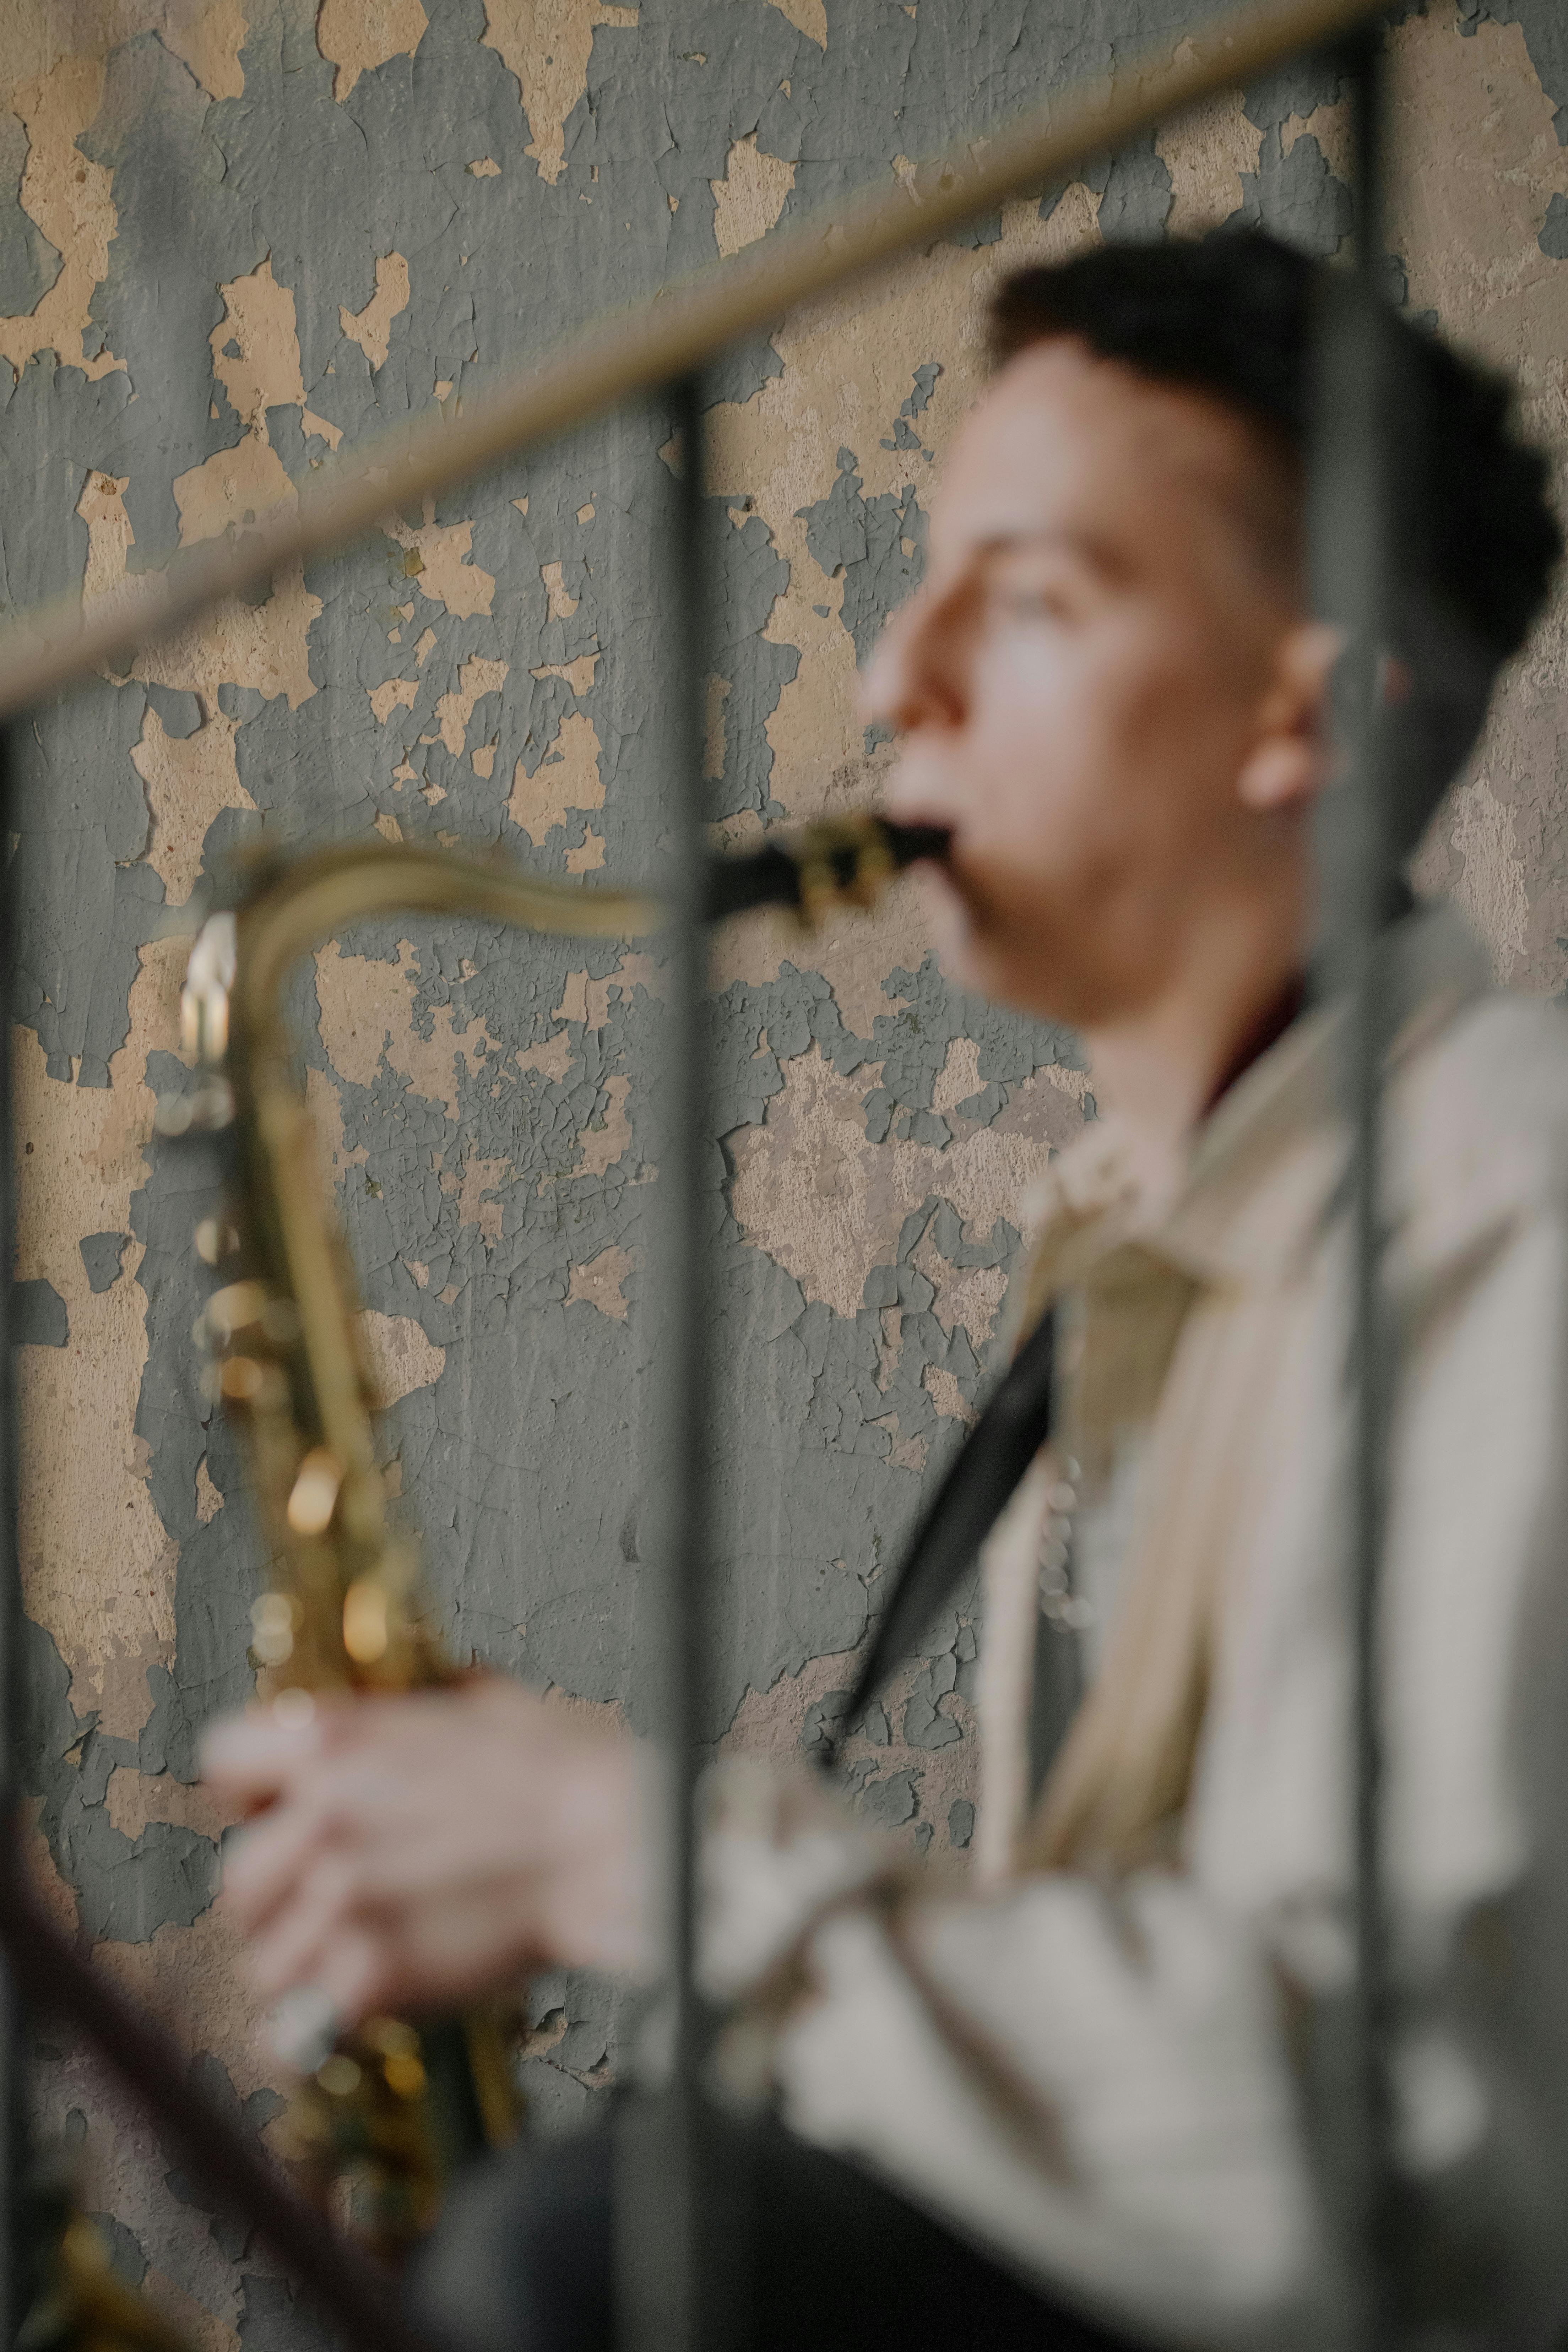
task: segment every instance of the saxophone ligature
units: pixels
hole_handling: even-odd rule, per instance
[[[645,893],[541,878],[492,857],[379,839],[253,865],[231,906],[209,917],[194,945],[182,1002],[184,1041],[199,1071],[192,1090],[159,1107],[162,1134],[212,1136],[226,1169],[223,1202],[197,1228],[196,1251],[216,1278],[194,1335],[206,1351],[205,1392],[237,1424],[269,1569],[254,1609],[252,1656],[276,1703],[307,1711],[326,1690],[405,1690],[450,1679],[453,1673],[423,1612],[418,1548],[390,1526],[374,1441],[374,1394],[357,1338],[355,1276],[323,1182],[284,1013],[285,986],[299,962],[355,920],[391,915],[466,916],[552,934],[626,937],[657,931],[666,919],[660,901]],[[488,2008],[432,2024],[374,2016],[346,2037],[305,2000],[279,2039],[301,2077],[289,2116],[289,2152],[309,2189],[375,2250],[397,2258],[428,2231],[457,2166],[510,2137],[518,2120],[505,2013]],[[806,925],[833,904],[868,905],[898,869],[943,853],[945,833],[856,814],[768,838],[755,851],[710,860],[698,897],[710,921],[766,905],[793,908]]]

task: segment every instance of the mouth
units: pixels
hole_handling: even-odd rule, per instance
[[[944,825],[915,823],[907,824],[888,820],[886,825],[889,845],[900,868],[925,862],[945,867],[954,836],[952,828]]]

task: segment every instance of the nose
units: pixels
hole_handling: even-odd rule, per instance
[[[859,697],[863,717],[868,724],[879,722],[906,736],[927,728],[956,724],[961,716],[961,699],[953,667],[952,615],[928,588],[921,588],[889,618],[862,678]]]

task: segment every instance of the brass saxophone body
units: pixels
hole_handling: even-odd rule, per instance
[[[551,933],[625,938],[657,929],[666,919],[660,902],[643,893],[545,880],[495,860],[378,840],[255,866],[232,908],[209,918],[193,950],[182,1005],[185,1045],[202,1070],[195,1090],[159,1108],[162,1133],[214,1132],[227,1149],[227,1197],[197,1231],[197,1250],[219,1278],[195,1329],[209,1353],[208,1391],[237,1425],[269,1566],[268,1586],[253,1606],[253,1656],[279,1702],[307,1707],[322,1690],[401,1691],[449,1679],[453,1672],[422,1612],[418,1547],[390,1528],[374,1442],[374,1396],[357,1339],[354,1273],[319,1171],[313,1130],[283,1013],[286,982],[299,963],[355,920],[395,914],[461,915]],[[502,2016],[481,2010],[436,2025],[374,2017],[335,2043],[323,2018],[318,2047],[297,2050],[302,2080],[289,2113],[292,2147],[309,2186],[373,2247],[396,2257],[429,2229],[456,2166],[510,2137],[519,2120]],[[808,919],[833,900],[868,904],[881,880],[916,857],[940,855],[943,835],[862,815],[832,821],[742,856],[712,861],[701,897],[711,918],[769,903],[792,903]]]

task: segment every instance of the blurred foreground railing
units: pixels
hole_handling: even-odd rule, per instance
[[[1393,2195],[1387,2130],[1386,1981],[1382,1929],[1376,1635],[1389,1362],[1378,1277],[1379,971],[1374,949],[1388,867],[1370,712],[1388,550],[1379,373],[1381,34],[1367,30],[1386,0],[1291,0],[1199,25],[1170,62],[1149,60],[1067,96],[1001,134],[793,226],[576,338],[555,356],[447,417],[391,436],[327,468],[239,538],[204,542],[92,602],[55,604],[10,624],[0,639],[0,715],[15,717],[110,670],[123,675],[134,652],[289,565],[342,552],[402,508],[447,492],[632,400],[670,399],[682,447],[671,569],[684,688],[668,751],[669,830],[676,846],[672,1043],[666,1082],[674,1117],[663,1232],[669,1304],[662,1556],[664,1727],[670,1755],[678,1922],[674,2084],[632,2152],[640,2181],[624,2248],[624,2336],[636,2352],[720,2352],[732,2299],[712,2290],[726,2251],[707,2229],[701,2145],[704,2014],[693,1980],[691,1888],[708,1546],[702,1441],[709,1392],[699,1207],[703,1107],[702,938],[694,891],[702,863],[699,683],[705,673],[700,372],[734,342],[1011,200],[1037,193],[1181,110],[1307,52],[1342,44],[1354,94],[1361,203],[1357,273],[1322,323],[1312,515],[1320,610],[1347,626],[1367,686],[1343,746],[1348,786],[1325,797],[1326,963],[1354,992],[1345,1088],[1355,1128],[1351,1605],[1354,1628],[1358,1999],[1343,2124],[1356,2189],[1363,2346],[1389,2343]],[[6,2172],[0,2284],[11,2341],[24,2273],[21,1995],[47,1995],[124,2069],[167,2129],[208,2149],[213,2187],[262,2221],[356,2341],[405,2341],[386,2288],[354,2249],[301,2233],[287,2191],[268,2198],[266,2161],[187,2081],[155,2088],[160,2049],[25,1897],[16,1682],[21,1601],[15,1538],[16,1423],[8,1348],[0,1360],[0,1527],[5,1591],[0,1685],[11,1852],[0,1858],[0,1936],[11,1956],[0,2069]],[[0,1072],[0,1255],[12,1257],[10,1092]],[[10,837],[20,815],[0,766],[0,833]],[[0,1286],[0,1344],[9,1334],[8,1282]]]

